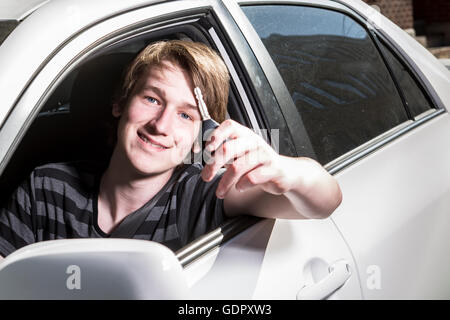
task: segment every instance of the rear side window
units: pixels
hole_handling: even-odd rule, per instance
[[[422,113],[431,109],[431,106],[424,94],[410,73],[406,68],[394,55],[383,43],[380,43],[380,47],[383,53],[392,69],[392,71],[404,95],[405,100],[412,115],[414,117]]]
[[[242,8],[262,40],[280,73],[302,119],[319,162],[325,164],[407,120],[407,113],[389,72],[371,38],[361,25],[345,14],[327,9],[290,5],[260,5],[256,6],[246,6]]]

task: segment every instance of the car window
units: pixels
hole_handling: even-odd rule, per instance
[[[250,5],[242,8],[266,47],[289,91],[297,109],[300,114],[319,162],[325,164],[407,120],[407,113],[395,85],[379,52],[366,30],[352,18],[342,13],[327,9],[303,6],[285,5]]]
[[[407,69],[391,51],[387,48],[385,44],[380,43],[380,47],[389,64],[400,87],[404,95],[405,100],[412,115],[414,117],[418,115],[431,109],[431,106],[423,92],[415,81],[410,73]]]
[[[18,21],[14,20],[0,20],[0,46],[3,42],[8,36],[17,26],[19,23]]]
[[[113,138],[116,134],[115,122],[111,113],[112,99],[123,76],[126,67],[136,55],[140,51],[150,43],[160,40],[180,39],[203,42],[217,50],[216,46],[220,38],[216,41],[203,30],[203,20],[186,23],[143,33],[109,44],[95,51],[80,62],[59,82],[52,88],[51,92],[27,130],[0,178],[0,203],[6,201],[8,197],[35,167],[45,164],[58,162],[85,161],[100,163],[105,163],[110,159],[114,143]],[[240,93],[235,90],[236,81],[232,79],[229,97],[228,108],[228,117],[238,122],[249,125],[248,121],[244,114],[244,108],[239,98]],[[238,227],[233,227],[233,232],[249,226],[245,223]],[[237,71],[239,80],[241,71]],[[210,224],[216,228],[216,224]]]

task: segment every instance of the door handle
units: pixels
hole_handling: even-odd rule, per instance
[[[301,288],[298,292],[296,296],[297,300],[320,300],[325,299],[335,292],[344,285],[351,275],[350,265],[345,260],[340,260],[328,267],[329,274],[327,276],[316,283],[310,285],[306,285]]]

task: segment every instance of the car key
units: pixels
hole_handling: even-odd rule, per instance
[[[208,110],[203,98],[202,93],[199,87],[195,87],[194,89],[194,93],[198,102],[198,105],[202,120],[202,138],[204,138],[206,133],[207,137],[206,136],[205,141],[209,141],[209,137],[213,130],[219,126],[219,123],[218,123],[210,117]],[[205,163],[209,163],[210,157],[214,154],[213,150],[210,155],[208,154],[203,153]]]

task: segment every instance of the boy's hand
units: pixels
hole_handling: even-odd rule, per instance
[[[274,194],[282,194],[290,190],[291,186],[295,183],[295,174],[289,168],[295,168],[295,159],[279,155],[265,140],[250,129],[232,120],[226,120],[218,127],[213,131],[205,148],[205,152],[215,152],[203,169],[202,174],[203,180],[210,181],[216,174],[221,167],[225,166],[227,169],[220,181],[216,191],[217,198],[224,198],[234,185],[239,192],[258,185],[265,191]]]

